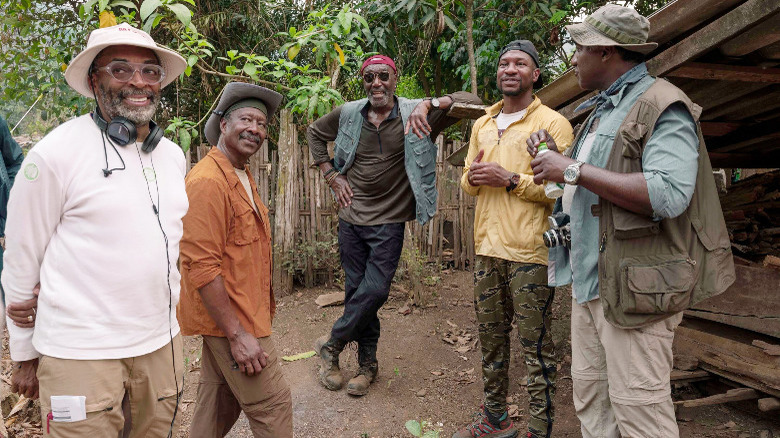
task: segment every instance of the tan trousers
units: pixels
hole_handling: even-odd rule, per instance
[[[127,436],[134,438],[151,437],[168,437],[176,403],[177,382],[179,391],[183,390],[183,351],[181,334],[173,338],[174,361],[170,343],[152,353],[132,358],[109,360],[69,360],[44,356],[40,359],[37,375],[40,386],[41,413],[44,436],[59,438],[87,437],[92,438],[116,438],[121,435],[125,422],[121,404],[126,392],[129,400],[132,428]],[[74,422],[57,422],[46,419],[51,411],[50,401],[52,395],[75,396],[86,396],[86,420]],[[182,411],[178,412],[172,435],[177,436]]]
[[[629,330],[616,328],[606,321],[600,298],[583,304],[572,301],[571,327],[573,392],[575,409],[580,420],[582,436],[586,438],[672,438],[679,437],[671,396],[670,374],[673,363],[672,344],[675,329],[682,319],[682,313],[676,314],[664,320],[642,328]]]
[[[230,351],[230,345],[227,338],[203,336],[203,344],[200,377],[197,394],[197,402],[190,430],[190,438],[213,438],[226,436],[243,410],[248,420],[254,437],[259,438],[293,438],[291,393],[278,362],[279,358],[273,342],[270,337],[258,338],[260,345],[268,355],[266,366],[259,375],[249,377],[234,367],[235,362]]]

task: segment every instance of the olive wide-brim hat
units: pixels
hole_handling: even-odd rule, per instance
[[[647,54],[658,48],[658,44],[654,42],[647,42],[650,28],[649,20],[631,8],[612,4],[607,4],[585,18],[584,22],[565,26],[573,41],[582,46],[616,46],[631,51]]]
[[[149,49],[155,53],[165,73],[161,86],[163,88],[173,82],[183,73],[187,66],[185,59],[175,51],[156,44],[150,35],[142,30],[134,28],[126,23],[122,23],[118,25],[97,29],[91,32],[85,49],[72,60],[64,74],[66,81],[75,91],[88,98],[95,98],[89,84],[89,69],[97,55],[104,49],[111,46],[135,46]]]
[[[221,94],[220,100],[207,121],[204,130],[204,134],[208,142],[213,146],[217,146],[221,133],[220,126],[220,122],[226,111],[236,103],[246,99],[257,99],[261,101],[265,104],[267,110],[266,115],[268,119],[275,113],[281,103],[283,96],[276,92],[261,86],[240,82],[230,82],[224,88]]]

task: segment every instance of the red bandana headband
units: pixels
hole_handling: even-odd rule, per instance
[[[394,62],[390,57],[383,55],[374,55],[365,60],[360,70],[360,74],[362,75],[365,68],[370,65],[380,64],[389,65],[397,75],[397,70],[396,66]]]

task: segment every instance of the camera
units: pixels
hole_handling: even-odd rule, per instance
[[[571,242],[570,219],[569,215],[562,212],[559,212],[548,217],[548,222],[550,226],[550,229],[543,233],[543,240],[546,247],[550,248],[558,246],[564,246],[570,249],[571,247]]]

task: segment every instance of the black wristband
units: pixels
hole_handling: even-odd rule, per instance
[[[323,175],[323,177],[327,178],[331,173],[337,172],[336,168],[334,167],[332,167],[326,171]]]
[[[506,187],[507,194],[513,191],[517,186],[518,185],[514,180],[516,176],[519,178],[519,174],[514,173],[510,176],[509,181],[509,186]]]

